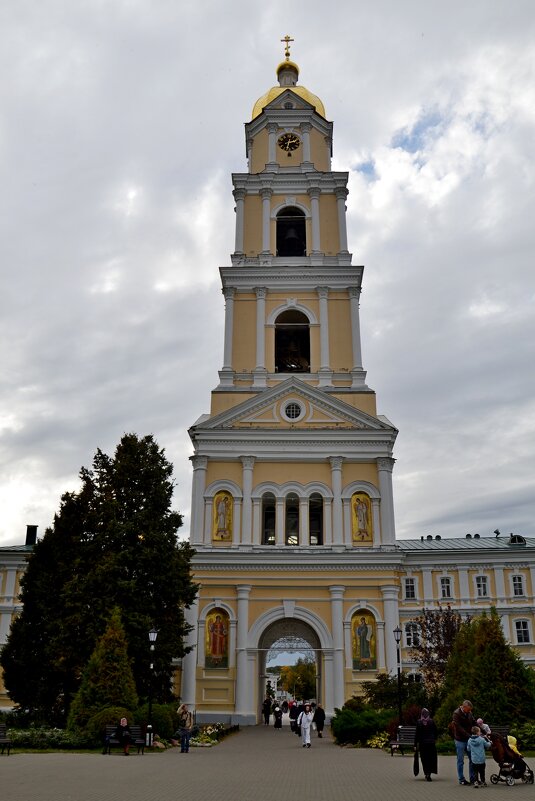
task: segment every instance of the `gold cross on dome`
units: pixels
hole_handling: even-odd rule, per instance
[[[285,43],[285,56],[286,60],[290,60],[290,43],[295,41],[288,35],[286,35],[283,39],[279,40],[284,43]]]

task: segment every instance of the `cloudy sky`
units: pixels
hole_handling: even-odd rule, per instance
[[[16,0],[0,7],[0,358],[0,544],[23,543],[26,523],[49,526],[63,491],[77,488],[79,467],[90,464],[97,446],[110,454],[124,432],[153,433],[175,466],[176,507],[185,514],[184,534],[188,531],[191,478],[187,429],[207,409],[222,361],[223,302],[218,273],[235,245],[230,172],[246,171],[243,123],[249,119],[254,101],[276,82],[275,69],[284,54],[280,40],[287,32],[295,38],[291,56],[301,67],[300,82],[323,99],[328,118],[335,122],[334,169],[349,170],[348,231],[354,263],[366,265],[361,307],[364,364],[370,385],[378,392],[378,407],[399,429],[394,476],[398,536],[492,534],[493,529],[535,536],[535,3],[530,0],[318,0],[227,0]]]

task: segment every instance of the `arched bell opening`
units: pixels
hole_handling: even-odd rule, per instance
[[[276,221],[276,255],[280,257],[300,257],[306,255],[306,228],[305,215],[303,211],[295,207],[286,207],[277,214]]]
[[[310,372],[310,326],[309,321],[305,314],[295,309],[291,309],[281,313],[277,318],[275,324],[275,372]]]

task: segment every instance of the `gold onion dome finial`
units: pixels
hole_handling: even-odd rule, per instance
[[[324,105],[320,99],[303,86],[298,86],[297,81],[299,74],[299,68],[297,64],[290,60],[290,43],[294,41],[288,34],[281,40],[285,45],[285,60],[278,65],[276,72],[279,83],[279,86],[275,86],[270,89],[258,99],[254,105],[252,113],[252,120],[260,115],[264,108],[275,99],[284,92],[289,89],[315,108],[316,112],[325,118],[326,116]]]

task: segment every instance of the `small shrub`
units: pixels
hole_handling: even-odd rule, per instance
[[[92,747],[93,743],[87,736],[73,733],[62,729],[48,729],[44,727],[30,727],[32,728],[22,730],[10,729],[9,733],[13,748],[21,748],[41,750],[56,749],[64,750],[83,749]]]
[[[390,738],[386,732],[382,732],[371,737],[366,743],[367,747],[381,749],[385,747],[388,743]]]
[[[174,732],[172,715],[168,705],[158,704],[152,705],[152,725],[154,734],[158,734],[161,739],[169,740]],[[146,704],[136,710],[135,717],[135,723],[144,727],[148,724],[148,704]]]
[[[355,712],[344,707],[340,710],[336,710],[331,725],[332,731],[336,740],[340,744],[345,744],[364,745],[373,735],[384,732],[391,715],[390,711],[385,711],[381,712],[368,708],[363,709],[361,712]]]
[[[535,723],[525,723],[515,727],[514,736],[516,736],[520,750],[535,750]]]
[[[133,722],[133,716],[131,712],[123,707],[115,706],[103,708],[88,720],[85,730],[87,736],[95,745],[103,743],[106,725],[117,725],[122,717],[126,717],[129,722]]]

